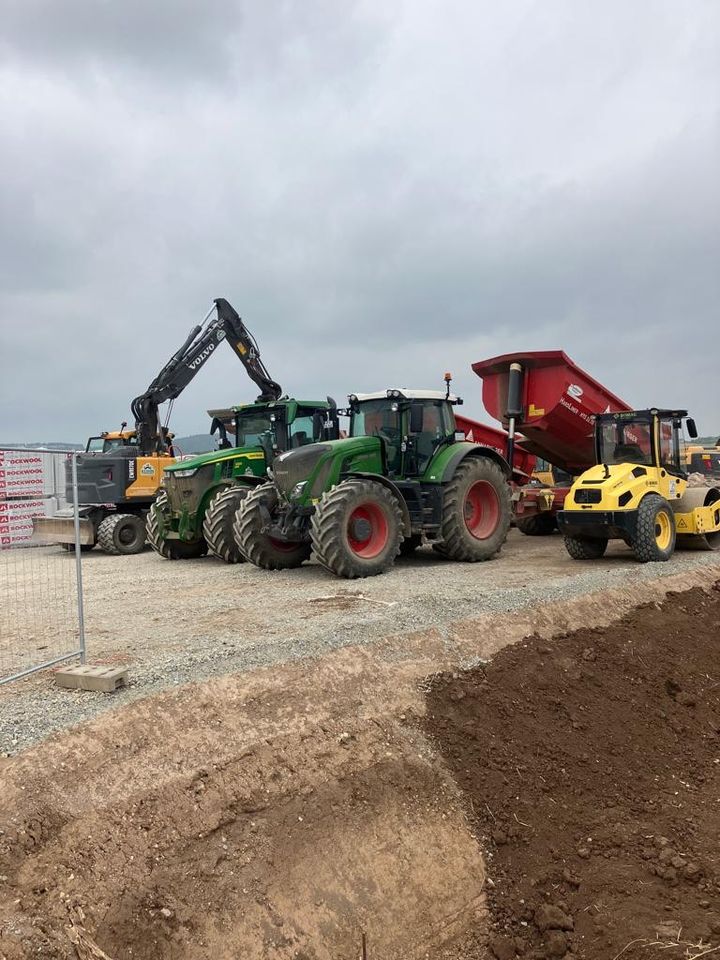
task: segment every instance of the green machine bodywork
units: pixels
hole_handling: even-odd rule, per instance
[[[232,530],[233,515],[249,490],[267,480],[267,467],[278,454],[338,436],[337,408],[331,398],[322,401],[282,398],[275,401],[235,406],[214,418],[212,431],[220,434],[220,450],[179,461],[165,469],[161,490],[148,518],[148,539],[155,550],[166,559],[181,559],[201,556],[209,551],[227,562],[238,562],[243,559],[234,542]],[[230,424],[234,424],[234,445],[230,444],[227,433]]]
[[[457,434],[453,405],[463,401],[443,391],[392,390],[349,397],[350,437],[298,450],[289,450],[272,461],[272,482],[258,487],[244,501],[234,519],[235,542],[247,559],[270,570],[298,566],[314,552],[318,561],[335,575],[360,578],[386,571],[399,553],[410,553],[426,538],[443,557],[470,562],[495,556],[506,538],[510,522],[509,464],[493,449],[469,442]]]

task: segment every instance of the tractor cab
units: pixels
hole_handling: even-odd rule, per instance
[[[423,475],[434,455],[442,445],[454,443],[456,436],[456,426],[453,405],[462,403],[461,399],[444,391],[394,389],[374,393],[350,395],[350,437],[375,436],[382,442],[388,476],[418,477]]]
[[[609,465],[631,464],[655,469],[683,479],[686,475],[683,467],[681,450],[682,424],[685,419],[690,437],[698,436],[694,421],[688,417],[686,410],[664,410],[652,409],[601,414],[596,417],[595,430],[596,454],[598,464]]]

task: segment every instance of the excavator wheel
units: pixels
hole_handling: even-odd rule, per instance
[[[600,559],[604,554],[607,548],[608,543],[608,539],[595,538],[579,536],[564,536],[564,543],[568,553],[574,560],[587,560]]]
[[[401,548],[402,530],[402,514],[396,496],[382,484],[371,480],[350,479],[339,484],[323,495],[311,522],[311,537],[315,558],[334,575],[353,579],[381,574],[391,567]]]
[[[139,553],[144,549],[146,538],[145,525],[141,517],[133,514],[118,514],[109,515],[99,523],[97,533],[97,543],[101,550],[109,554],[118,555],[131,555]]]
[[[277,491],[272,483],[266,483],[257,487],[243,498],[235,514],[233,525],[235,541],[244,558],[259,567],[269,570],[289,569],[298,567],[310,557],[311,548],[309,542],[291,543],[275,539],[262,530],[268,515],[272,516],[277,510],[278,498]]]
[[[515,525],[520,532],[527,536],[542,536],[551,535],[557,528],[557,523],[555,515],[549,512],[542,512],[537,514],[520,517],[515,517]]]
[[[235,540],[233,530],[233,523],[235,515],[240,505],[252,488],[238,485],[223,488],[213,496],[206,511],[203,523],[203,534],[210,553],[227,563],[237,563],[245,560]]]
[[[641,502],[638,508],[636,535],[631,545],[637,559],[641,562],[660,562],[669,560],[674,553],[676,540],[676,530],[674,514],[671,505],[662,497],[656,494],[648,494]]]
[[[510,488],[500,467],[488,457],[471,456],[464,460],[457,468],[453,477],[445,486],[442,519],[439,538],[442,542],[441,554],[455,561],[473,562],[489,560],[498,553],[506,539],[511,520],[511,507]]]
[[[204,539],[192,542],[166,539],[161,535],[158,520],[158,515],[163,512],[167,503],[167,495],[164,491],[159,493],[148,514],[146,524],[146,533],[148,542],[157,553],[164,558],[170,560],[189,559],[203,557],[207,552],[207,545]]]

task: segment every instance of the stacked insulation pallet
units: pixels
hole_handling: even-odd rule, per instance
[[[59,507],[66,506],[65,475],[65,466],[70,454],[36,450],[0,449],[0,549],[29,544],[33,533],[33,519],[41,517],[54,517]]]

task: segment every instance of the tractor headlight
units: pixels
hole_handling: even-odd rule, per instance
[[[296,484],[291,490],[290,499],[296,499],[301,496],[306,485],[308,481],[303,481]]]
[[[197,468],[190,468],[181,470],[173,471],[173,476],[182,479],[193,477],[197,472]]]

